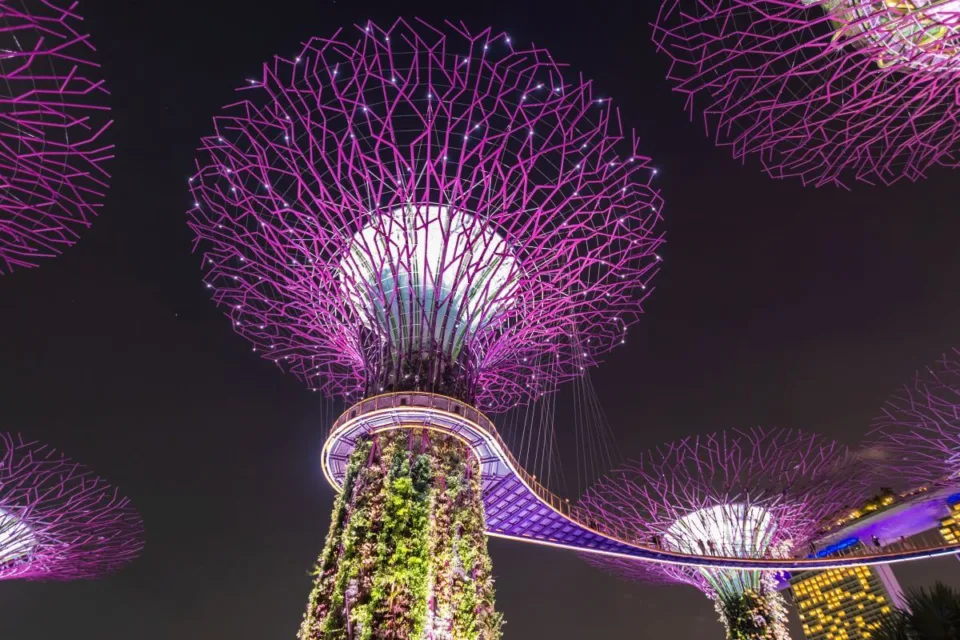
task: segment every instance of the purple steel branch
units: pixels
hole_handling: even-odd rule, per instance
[[[955,478],[960,471],[960,353],[955,348],[931,366],[916,374],[912,382],[906,385],[885,403],[881,414],[874,420],[871,438],[871,450],[880,455],[883,467],[891,471],[890,476],[916,485]]]
[[[254,343],[254,350],[304,379],[312,389],[353,399],[395,388],[397,379],[423,375],[414,358],[429,352],[430,366],[450,372],[469,389],[455,394],[489,410],[505,409],[550,390],[556,382],[579,374],[603,352],[624,341],[628,326],[635,321],[658,265],[660,198],[651,184],[656,172],[638,151],[635,135],[622,132],[618,112],[584,80],[566,81],[561,69],[543,49],[513,50],[508,36],[487,30],[474,34],[456,24],[437,29],[418,21],[399,20],[386,29],[370,24],[357,28],[356,37],[312,38],[296,57],[275,59],[244,87],[243,98],[215,119],[215,133],[204,139],[191,187],[196,202],[188,217],[204,253],[205,283],[229,313],[235,330]]]
[[[121,567],[138,556],[143,548],[141,519],[127,499],[83,467],[64,457],[45,445],[25,442],[21,438],[0,432],[0,580],[18,579],[39,580],[70,580],[96,577]]]
[[[918,180],[934,165],[956,166],[960,110],[960,58],[957,54],[960,43],[960,3],[950,0],[907,0],[903,2],[877,2],[873,0],[664,0],[654,27],[654,42],[671,60],[668,76],[676,91],[684,95],[688,112],[701,111],[706,128],[718,144],[731,147],[735,159],[757,157],[768,175],[778,178],[795,176],[811,185],[845,185],[850,179],[887,184],[903,179]]]
[[[108,107],[102,104],[108,93],[99,77],[99,66],[89,60],[94,50],[87,36],[76,29],[81,18],[75,13],[76,2],[41,0],[30,2],[0,1],[0,275],[18,268],[37,266],[39,260],[55,256],[74,243],[100,209],[109,177],[104,165],[113,155],[113,146],[103,141],[105,131],[110,124]]]
[[[820,436],[796,430],[756,428],[687,438],[655,449],[599,482],[582,500],[582,506],[605,529],[630,533],[647,546],[703,556],[752,557],[789,557],[806,554],[807,546],[828,518],[866,498],[871,487],[867,475],[859,472],[858,460],[845,447]],[[631,578],[685,582],[705,590],[717,588],[706,583],[710,573],[673,565],[633,562],[629,560],[596,556],[589,561]],[[704,529],[702,537],[696,540],[698,529]]]

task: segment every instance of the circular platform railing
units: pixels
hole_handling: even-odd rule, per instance
[[[386,431],[400,429],[426,429],[459,438],[468,444],[480,462],[489,535],[574,550],[677,565],[783,571],[803,571],[849,566],[893,563],[960,553],[960,545],[951,545],[928,537],[919,542],[915,539],[877,549],[865,547],[822,558],[741,558],[690,554],[663,549],[638,540],[629,531],[606,528],[594,521],[588,512],[557,496],[521,467],[498,434],[493,421],[470,405],[450,397],[420,392],[399,392],[370,397],[351,407],[335,421],[323,449],[322,460],[324,474],[334,488],[340,490],[350,454],[361,439]]]
[[[496,442],[509,463],[537,497],[554,509],[566,514],[576,510],[567,499],[562,499],[540,483],[535,476],[528,474],[510,452],[507,446],[498,433],[492,420],[472,406],[468,404],[450,397],[436,394],[419,392],[402,392],[378,395],[367,399],[351,407],[336,420],[331,428],[331,439],[343,424],[360,416],[377,410],[410,407],[421,407],[443,411],[457,415],[477,425]],[[336,488],[340,488],[338,484],[333,483]]]

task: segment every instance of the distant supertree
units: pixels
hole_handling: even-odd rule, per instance
[[[705,126],[718,144],[731,147],[735,158],[744,160],[755,155],[771,177],[798,176],[806,185],[844,184],[853,179],[871,183],[893,183],[900,179],[917,180],[933,165],[956,166],[958,162],[960,67],[960,4],[955,0],[664,0],[654,27],[654,44],[672,59],[668,77],[685,97],[687,110],[702,112]]]
[[[44,445],[25,441],[20,437],[0,432],[0,580],[20,579],[35,580],[71,580],[97,577],[121,567],[138,556],[143,547],[141,519],[127,499],[89,471]]]
[[[795,430],[757,428],[688,438],[653,450],[603,480],[586,494],[582,503],[602,528],[629,532],[639,540],[656,547],[695,555],[737,558],[774,558],[805,554],[810,543],[827,519],[866,497],[870,487],[865,475],[858,472],[856,458],[844,447],[825,438]],[[690,567],[647,563],[600,556],[588,556],[591,563],[632,579],[677,582],[693,585],[713,600],[730,639],[761,638],[775,640],[787,638],[785,604],[776,589],[776,575],[768,572]]]
[[[955,349],[944,355],[931,366],[915,374],[912,382],[904,386],[886,402],[880,414],[874,421],[868,449],[877,454],[884,469],[890,471],[889,476],[915,485],[956,478],[960,472],[960,353]]]
[[[99,77],[99,66],[89,59],[94,51],[88,36],[78,30],[81,19],[75,11],[77,3],[69,0],[0,0],[0,275],[17,268],[37,266],[41,259],[53,257],[74,243],[100,209],[109,177],[104,165],[113,153],[113,146],[104,142],[104,132],[110,124],[108,107],[104,103],[108,93]]]
[[[568,79],[544,49],[513,50],[509,36],[450,24],[440,28],[402,20],[385,29],[366,23],[354,35],[310,40],[296,57],[274,59],[247,85],[243,98],[215,119],[215,133],[204,140],[192,186],[195,203],[188,216],[204,253],[205,283],[228,312],[235,330],[254,342],[254,350],[305,380],[311,389],[358,401],[366,396],[399,391],[440,393],[491,411],[507,409],[551,391],[558,382],[576,376],[608,349],[625,341],[658,266],[660,199],[651,184],[656,172],[621,128],[618,113],[584,81]],[[491,638],[499,635],[486,548],[477,461],[462,442],[424,434],[384,436],[357,448],[351,459],[300,638],[392,637]],[[422,427],[407,415],[395,421],[395,430]],[[377,556],[384,549],[400,549],[414,559]]]

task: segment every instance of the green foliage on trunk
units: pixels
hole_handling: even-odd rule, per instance
[[[417,640],[431,637],[455,640],[498,640],[503,620],[495,611],[491,563],[486,547],[485,526],[478,464],[461,441],[416,430],[386,432],[358,446],[349,462],[343,490],[336,503],[328,537],[314,573],[316,578],[300,633],[300,640]]]
[[[341,544],[346,526],[350,502],[354,494],[357,480],[371,449],[371,442],[363,442],[356,448],[347,468],[342,491],[335,502],[333,516],[323,550],[314,572],[315,585],[309,597],[307,613],[302,624],[299,636],[303,638],[321,638],[321,626],[326,620],[331,611],[338,571],[338,560],[342,551]],[[331,639],[336,636],[328,635]]]
[[[415,456],[411,465],[412,454],[398,442],[399,438],[391,438],[384,444],[383,457],[390,461],[385,484],[385,499],[382,514],[382,530],[376,545],[373,584],[369,601],[357,608],[355,615],[361,627],[361,640],[377,637],[394,638],[415,638],[421,636],[426,618],[426,603],[428,560],[428,538],[430,491],[430,458],[423,454]]]
[[[746,592],[737,597],[723,597],[722,602],[723,615],[727,623],[728,635],[729,640],[759,640],[766,637],[767,620],[762,611],[762,600],[758,595],[752,592]]]
[[[762,580],[757,590],[750,589],[739,593],[729,593],[718,596],[716,602],[717,610],[726,629],[728,640],[785,640],[790,637],[786,627],[786,610],[782,595],[777,591],[771,579]]]

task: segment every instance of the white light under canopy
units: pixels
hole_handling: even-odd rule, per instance
[[[9,563],[30,554],[37,544],[36,536],[28,526],[10,512],[0,508],[0,566]]]
[[[493,324],[495,319],[516,304],[520,268],[510,246],[498,232],[474,216],[439,205],[411,205],[373,215],[366,226],[355,234],[341,261],[338,275],[345,298],[364,325],[380,334],[393,350],[405,354],[442,352],[455,359],[472,336]]]
[[[712,506],[686,514],[671,525],[664,536],[666,545],[673,550],[699,555],[705,554],[729,557],[763,557],[768,552],[776,527],[769,512],[765,508],[739,503]]]

